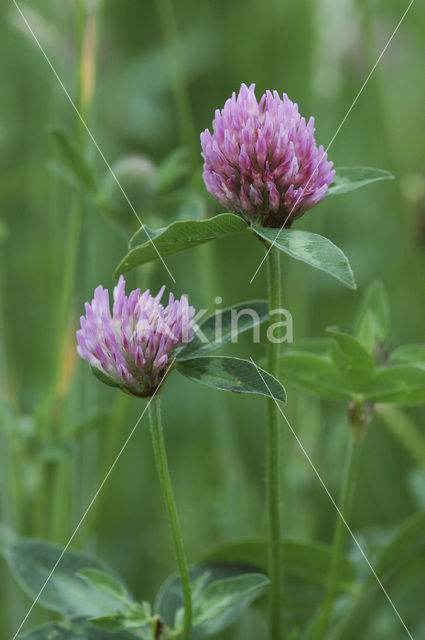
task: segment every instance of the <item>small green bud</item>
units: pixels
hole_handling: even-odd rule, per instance
[[[133,208],[143,221],[149,225],[149,221],[146,217],[146,211],[151,205],[156,190],[157,180],[157,170],[155,166],[147,157],[139,155],[130,155],[120,159],[113,165],[112,169],[118,181],[132,206],[130,205],[110,171],[104,176],[102,188],[104,204],[111,219],[121,227],[130,232],[137,230],[141,225],[132,209]]]

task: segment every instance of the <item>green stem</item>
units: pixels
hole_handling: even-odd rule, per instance
[[[181,140],[187,147],[190,153],[191,162],[194,167],[198,164],[200,157],[198,147],[198,139],[195,126],[184,72],[176,18],[173,4],[173,0],[157,0],[157,4],[164,40],[169,58],[169,63],[173,86],[174,98],[177,114],[179,130]]]
[[[192,609],[192,601],[190,581],[186,557],[184,549],[183,542],[167,460],[165,444],[161,419],[161,414],[160,397],[157,395],[152,397],[149,404],[149,413],[153,446],[156,464],[169,523],[173,540],[182,590],[184,611],[182,640],[190,640],[191,631]]]
[[[329,574],[322,608],[317,619],[312,636],[313,640],[320,640],[324,637],[327,630],[333,609],[338,586],[340,566],[344,550],[344,545],[347,534],[347,528],[346,524],[350,517],[351,509],[356,482],[360,447],[360,440],[353,436],[350,441],[345,467],[345,473],[341,491],[339,507],[340,512],[337,516]]]
[[[400,446],[404,447],[405,451],[415,460],[418,465],[425,468],[425,439],[421,429],[417,427],[415,422],[405,410],[396,406],[387,404],[375,405],[375,412],[381,418],[392,434],[397,439]]]
[[[269,525],[269,562],[270,594],[269,612],[270,618],[270,640],[281,640],[280,632],[281,626],[281,583],[282,577],[280,551],[280,489],[279,466],[279,435],[278,431],[279,417],[277,405],[273,399],[267,399],[267,449],[266,454],[267,472],[267,502]],[[279,251],[274,247],[267,253],[268,279],[268,295],[269,311],[280,308],[281,294],[280,261]],[[267,353],[268,371],[273,375],[278,376],[280,348],[280,343],[268,340],[267,345]]]
[[[75,288],[77,269],[77,260],[81,239],[85,202],[84,194],[76,194],[70,209],[62,267],[61,283],[56,322],[57,330],[55,338],[55,357],[52,380],[43,403],[38,412],[38,417],[43,439],[55,438],[60,428],[62,406],[60,402],[60,381],[68,347],[68,332],[70,311]],[[75,104],[84,121],[89,120],[93,104],[96,60],[97,5],[93,4],[88,10],[86,0],[77,0],[75,7]],[[56,478],[59,471],[57,462],[46,465],[43,471],[43,489],[40,493],[44,496],[44,507],[38,510],[38,521],[36,529],[39,535],[46,535],[45,523],[49,523],[52,530],[56,531],[60,525],[59,513],[51,505],[60,503],[52,493],[62,488]],[[86,152],[87,132],[79,117],[75,118],[75,134],[79,151],[83,156]]]
[[[101,450],[99,478],[103,479],[106,475],[119,449],[119,440],[126,413],[128,408],[130,397],[123,393],[119,393],[111,413],[110,419],[106,428],[105,440],[106,440],[103,450]],[[91,510],[84,528],[84,531],[80,533],[80,543],[84,543],[92,535],[99,529],[103,516],[106,516],[106,509],[109,508],[106,492],[102,492],[98,497],[96,503],[96,508]]]
[[[59,384],[64,357],[66,350],[66,335],[71,304],[75,283],[77,257],[81,233],[83,214],[83,204],[81,195],[77,195],[70,209],[63,259],[61,266],[61,283],[59,299],[57,306],[58,311],[55,319],[56,329],[54,355],[54,360],[52,364],[52,378],[44,399],[37,412],[37,420],[42,440],[47,441],[54,438],[58,429],[58,416],[54,416]],[[41,470],[40,496],[38,508],[34,509],[34,534],[41,536],[45,536],[51,533],[51,528],[55,527],[56,513],[50,506],[56,502],[53,494],[56,484],[57,462],[48,462]],[[75,92],[75,101],[78,110],[84,118],[83,104],[82,51],[83,47],[86,10],[84,0],[77,0],[75,7],[75,65],[76,69]],[[76,122],[76,135],[80,151],[84,152],[84,132],[78,116]]]
[[[83,53],[84,43],[84,36],[86,21],[86,4],[84,0],[77,0],[75,7],[75,104],[84,121],[86,116],[84,105],[84,86],[83,71],[84,57]],[[76,126],[77,143],[79,150],[84,150],[85,146],[85,140],[86,134],[84,126],[78,115],[75,122]]]
[[[69,314],[76,276],[76,264],[81,232],[83,213],[83,199],[81,195],[77,195],[71,206],[66,234],[66,243],[63,254],[62,273],[59,302],[56,306],[58,310],[56,321],[57,329],[55,339],[54,361],[52,381],[43,404],[39,411],[40,421],[46,439],[52,435],[51,413],[56,399],[63,360],[66,347],[66,341],[64,337],[69,321]],[[84,0],[77,0],[75,10],[75,41],[76,71],[75,100],[77,108],[84,118],[86,117],[83,95],[84,91],[83,63],[83,48],[86,13]],[[76,135],[80,152],[84,154],[85,144],[84,128],[78,116],[75,121],[76,127]]]

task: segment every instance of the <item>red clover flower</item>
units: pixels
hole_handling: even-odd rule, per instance
[[[165,285],[154,298],[147,289],[142,295],[139,289],[133,290],[127,298],[125,294],[125,281],[122,275],[113,293],[114,301],[112,315],[110,309],[109,292],[100,285],[95,289],[93,302],[85,304],[86,315],[81,317],[81,329],[77,332],[78,354],[91,365],[95,374],[106,382],[138,397],[146,397],[152,395],[164,376],[172,355],[178,347],[192,340],[194,336],[193,319],[195,311],[188,303],[187,297],[183,295],[179,301],[170,293],[167,307],[159,303],[164,293]]]
[[[248,221],[268,227],[290,227],[293,221],[322,200],[334,178],[333,163],[327,160],[327,155],[322,146],[317,147],[314,136],[314,117],[307,121],[300,115],[297,104],[293,103],[285,93],[282,99],[277,92],[266,91],[258,103],[255,94],[255,85],[242,85],[238,95],[234,94],[226,102],[222,111],[216,109],[212,135],[207,128],[201,135],[204,164],[203,177],[208,190],[226,209],[240,214]]]

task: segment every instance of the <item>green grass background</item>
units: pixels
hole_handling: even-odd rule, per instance
[[[103,218],[98,208],[86,199],[76,261],[76,279],[69,306],[65,305],[66,332],[60,322],[63,269],[77,192],[48,168],[56,152],[47,127],[57,124],[74,137],[76,115],[12,3],[2,0],[0,28],[0,223],[5,235],[0,243],[0,399],[15,417],[4,419],[1,431],[1,522],[23,535],[39,535],[64,545],[101,480],[101,470],[125,440],[144,405],[99,384],[82,361],[74,362],[74,333],[84,304],[97,284],[112,286],[111,272],[126,250],[126,241]],[[322,233],[339,245],[350,258],[358,283],[357,293],[300,263],[283,258],[284,306],[293,313],[295,339],[321,335],[329,324],[349,329],[366,285],[379,277],[388,289],[392,314],[391,345],[424,341],[425,182],[424,107],[425,5],[417,0],[333,144],[328,156],[338,165],[370,165],[390,170],[397,179],[324,201],[299,221],[296,227]],[[408,4],[403,0],[232,0],[180,0],[174,4],[190,113],[186,110],[190,143],[193,130],[198,153],[198,133],[210,125],[214,112],[242,82],[256,82],[258,94],[268,88],[287,92],[305,116],[315,115],[317,141],[326,147]],[[265,534],[263,400],[206,390],[174,374],[164,393],[164,421],[171,468],[189,559],[221,540]],[[167,23],[161,24],[157,3],[132,0],[106,0],[101,7],[96,95],[89,125],[109,162],[129,153],[143,153],[158,163],[182,141],[174,97],[172,60],[166,43]],[[73,546],[97,552],[125,577],[139,598],[150,599],[175,565],[154,465],[148,426],[144,419]],[[425,480],[420,463],[376,416],[368,428],[352,519],[353,528],[367,544],[384,540],[392,529],[425,504]],[[176,280],[175,294],[188,293],[193,305],[215,310],[214,296],[222,296],[224,306],[267,294],[264,267],[252,284],[248,283],[262,256],[261,246],[250,239],[225,240],[167,258]],[[282,420],[282,522],[285,536],[330,542],[335,511]],[[345,405],[310,398],[288,385],[288,416],[332,493],[337,495],[348,432]],[[69,351],[60,404],[56,404],[53,433],[57,438],[70,426],[101,410],[105,415],[101,425],[61,450],[49,521],[40,517],[39,456],[55,455],[37,448],[37,429],[31,431],[31,416],[39,414],[54,373],[58,340]],[[74,94],[74,1],[27,0],[23,8],[70,94]],[[418,640],[425,637],[425,621],[422,613],[425,561],[422,554],[390,591]],[[406,636],[383,595],[353,633],[356,638],[400,640]],[[12,637],[30,602],[14,588],[4,565],[0,565],[0,637]],[[263,627],[256,611],[222,637],[237,640],[261,637]],[[159,262],[153,270],[141,269],[127,280],[157,290],[162,283],[173,284]],[[225,353],[261,359],[264,350],[245,335],[238,345],[230,345]],[[90,141],[86,148],[101,177],[107,170]],[[407,413],[423,432],[423,409],[414,409]],[[206,199],[211,213],[221,211],[212,200]],[[20,493],[13,490],[16,475],[22,480]],[[34,612],[32,623],[45,619]]]

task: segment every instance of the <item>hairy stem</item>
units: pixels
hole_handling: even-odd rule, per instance
[[[267,401],[267,449],[266,454],[267,502],[269,525],[269,561],[270,593],[269,613],[270,617],[270,640],[281,640],[281,582],[282,576],[281,568],[280,537],[280,493],[279,462],[279,435],[278,430],[279,422],[278,409],[274,400],[270,398]],[[274,247],[267,253],[268,279],[268,294],[269,312],[280,307],[281,295],[280,260],[279,251]],[[280,342],[268,340],[267,345],[267,354],[268,370],[274,377],[278,375],[280,348]]]
[[[186,557],[184,549],[183,542],[168,465],[161,418],[160,396],[156,395],[151,400],[149,404],[149,413],[153,446],[156,464],[166,510],[171,531],[182,589],[184,612],[182,640],[190,640],[191,631],[192,609],[192,601],[190,581]]]

